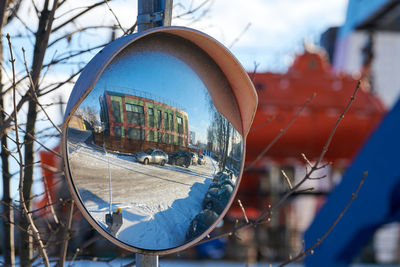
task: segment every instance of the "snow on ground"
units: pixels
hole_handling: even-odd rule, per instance
[[[106,229],[105,216],[109,211],[109,199],[110,195],[108,169],[109,165],[111,176],[112,208],[113,212],[118,208],[122,208],[123,223],[116,237],[127,244],[144,249],[165,249],[175,247],[186,243],[185,235],[191,221],[201,210],[201,204],[215,173],[215,163],[208,157],[205,165],[190,166],[189,168],[167,165],[163,166],[155,165],[144,165],[139,163],[131,156],[111,154],[87,145],[82,140],[87,138],[87,135],[75,136],[69,134],[68,145],[68,158],[74,183],[86,208],[99,225]]]

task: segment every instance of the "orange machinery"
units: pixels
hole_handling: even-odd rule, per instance
[[[260,199],[256,196],[258,191],[260,177],[272,163],[282,166],[305,163],[299,154],[304,153],[310,160],[314,160],[319,156],[328,137],[338,118],[348,103],[356,87],[358,80],[348,75],[334,73],[324,52],[307,50],[302,54],[297,56],[288,71],[282,74],[272,73],[248,73],[254,82],[259,98],[259,102],[252,129],[247,138],[246,161],[245,166],[249,166],[264,149],[296,115],[300,107],[315,93],[316,95],[312,102],[305,108],[292,125],[283,135],[253,167],[244,173],[241,185],[237,197],[247,204],[248,217],[257,217],[260,202],[268,203],[268,199]],[[336,131],[324,159],[332,162],[334,167],[346,168],[372,132],[377,126],[385,113],[385,108],[381,101],[370,89],[367,82],[361,82],[360,89]],[[242,217],[240,208],[235,204],[229,213],[233,218]]]
[[[357,80],[350,76],[342,74],[335,74],[324,54],[320,51],[306,51],[304,54],[297,56],[293,64],[285,74],[266,73],[248,74],[254,77],[254,81],[259,97],[259,103],[252,130],[247,139],[247,147],[246,164],[250,163],[289,122],[306,100],[316,93],[314,100],[309,104],[292,125],[272,148],[266,153],[264,160],[272,159],[281,161],[290,158],[298,158],[302,152],[310,159],[318,157],[337,119],[348,103],[357,85]],[[338,162],[343,160],[348,161],[354,156],[371,133],[376,127],[385,113],[385,107],[377,96],[369,91],[368,83],[361,83],[361,87],[335,134],[329,149],[325,157],[327,161]],[[263,166],[263,160],[256,165]]]

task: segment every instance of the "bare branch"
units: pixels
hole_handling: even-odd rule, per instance
[[[121,30],[123,31],[124,35],[126,35],[126,32],[122,26],[118,18],[114,12],[111,8],[107,0],[104,0],[104,1],[106,4],[109,10],[112,14],[117,22],[118,25]]]
[[[29,71],[28,68],[25,55],[25,50],[26,49],[22,48],[24,61],[25,68],[31,85],[30,88],[32,88],[32,94],[37,104],[41,109],[48,119],[55,129],[61,134],[62,132],[60,128],[55,124],[54,123],[46,111],[43,107],[38,100],[38,99],[35,89],[34,91],[35,86]],[[29,134],[28,132],[27,134]]]
[[[244,208],[240,200],[241,199],[238,199],[238,203],[243,213],[246,223],[249,223],[249,221]]]
[[[282,267],[288,265],[288,264],[296,261],[308,255],[312,255],[314,253],[314,249],[320,245],[327,237],[330,234],[337,224],[341,219],[352,203],[357,196],[365,180],[368,175],[368,172],[364,172],[363,177],[360,182],[356,190],[352,195],[351,199],[349,200],[347,204],[340,213],[335,220],[321,238],[318,239],[311,247],[304,251],[300,253],[295,257],[279,265],[279,267]]]
[[[251,132],[259,129],[260,128],[264,127],[266,125],[276,118],[277,117],[273,116],[267,119],[267,120],[256,126],[252,128],[251,128],[249,132]]]
[[[313,166],[304,153],[301,153],[302,158],[303,158],[309,167],[312,167]]]
[[[261,64],[255,61],[252,63],[254,64],[254,68],[252,74],[250,78],[253,83],[254,83],[257,69],[259,66]]]
[[[317,167],[322,160],[328,150],[328,148],[331,142],[336,130],[339,125],[339,124],[344,117],[345,113],[347,112],[350,107],[352,103],[355,99],[355,97],[360,87],[360,79],[357,83],[356,88],[348,103],[343,111],[338,118],[332,130],[328,139],[325,144],[321,153],[315,165]]]
[[[236,37],[228,47],[231,49],[242,37],[249,29],[251,27],[251,23],[248,23],[238,36]]]
[[[49,267],[49,260],[39,233],[27,208],[25,202],[22,188],[24,179],[23,168],[22,166],[20,167],[19,186],[19,191],[20,201],[24,215],[28,219],[30,227],[33,233],[35,239],[38,244],[40,252],[44,260],[46,267]],[[15,61],[13,57],[12,45],[11,42],[10,35],[7,36],[11,59],[10,60],[12,66],[13,78],[13,97],[14,117],[15,131],[17,148],[19,159],[20,165],[23,161],[23,158],[19,140],[18,128],[17,109],[16,99],[15,76]]]
[[[285,179],[288,185],[290,190],[294,188],[293,187],[288,176],[287,175],[284,170],[281,170],[281,172]]]
[[[88,30],[97,29],[103,29],[101,28],[108,29],[112,29],[115,27],[113,26],[106,25],[102,26],[89,26],[77,29],[62,36],[56,39],[50,43],[49,42],[48,48],[52,46],[58,42],[64,39],[71,39],[74,34],[83,32]]]
[[[58,26],[52,29],[52,33],[53,33],[59,30],[70,23],[74,21],[81,16],[95,8],[105,3],[102,1],[97,3],[96,3],[90,6],[86,7],[86,9],[85,9],[76,15],[64,22]]]

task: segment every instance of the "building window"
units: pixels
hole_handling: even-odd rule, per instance
[[[142,129],[134,128],[128,128],[127,133],[128,138],[135,140],[143,140],[144,138],[144,134]]]
[[[122,122],[121,119],[121,111],[120,102],[118,101],[112,100],[112,112],[113,118],[115,122]]]
[[[143,106],[136,105],[132,104],[126,104],[127,120],[128,124],[143,125],[144,123],[144,111]]]
[[[173,113],[169,114],[169,118],[170,128],[171,131],[174,131],[174,127],[173,114],[171,114]]]
[[[121,126],[115,126],[114,129],[114,136],[119,137],[123,136],[122,135],[122,131]]]
[[[161,129],[162,125],[162,114],[161,110],[156,111],[158,112],[158,129]]]
[[[177,129],[179,134],[183,134],[183,119],[179,117],[177,117]]]
[[[148,134],[149,132],[148,136],[149,134],[149,141],[154,141],[154,131],[149,131]]]
[[[165,130],[169,130],[169,129],[168,113],[166,112],[164,112],[164,116],[163,118],[164,124],[164,128]]]
[[[169,143],[169,134],[164,134],[164,143],[167,144]]]
[[[148,108],[149,121],[149,125],[150,127],[154,127],[155,123],[154,125],[154,109],[152,108]]]
[[[182,137],[178,137],[178,145],[183,146],[183,138]]]

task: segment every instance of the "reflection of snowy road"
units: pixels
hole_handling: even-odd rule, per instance
[[[113,211],[121,207],[123,216],[123,225],[117,234],[118,238],[127,243],[134,246],[147,249],[164,249],[182,245],[185,240],[185,233],[191,221],[201,210],[201,203],[214,175],[214,168],[209,157],[205,165],[191,166],[187,168],[168,165],[163,166],[153,165],[144,165],[136,162],[133,157],[110,154],[106,156],[104,152],[92,148],[81,142],[74,142],[68,142],[68,157],[74,182],[86,207],[99,224],[106,228],[105,215],[109,209],[109,191],[107,161],[108,156],[110,162]]]

